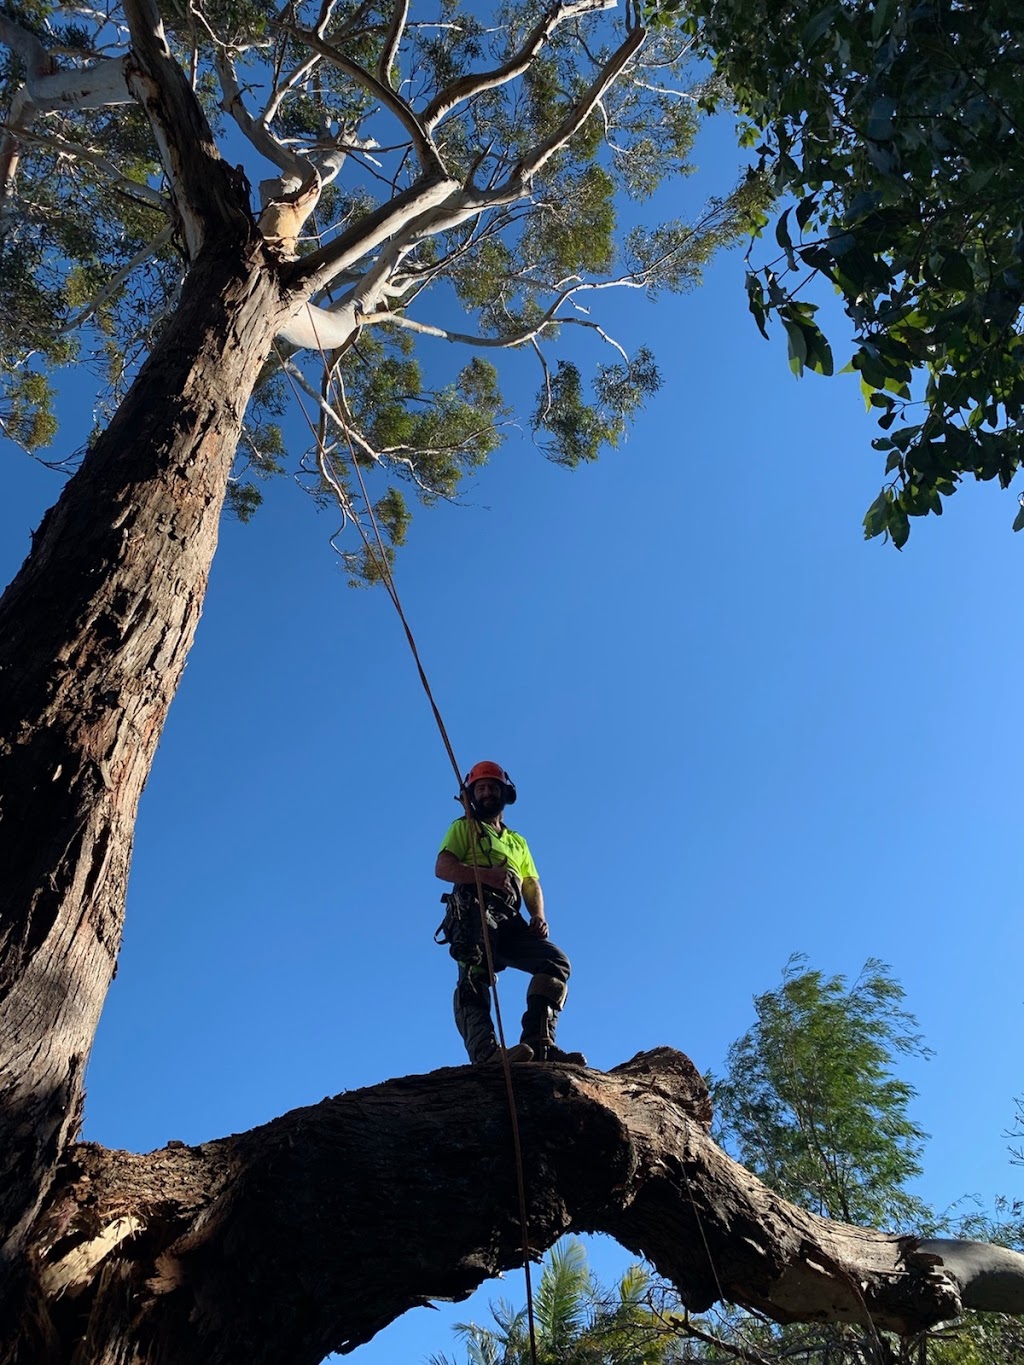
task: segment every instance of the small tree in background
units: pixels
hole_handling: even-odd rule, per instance
[[[856,982],[848,989],[845,978],[806,968],[806,957],[793,956],[785,968],[781,987],[755,998],[756,1024],[729,1049],[726,1075],[713,1083],[713,1096],[723,1139],[767,1185],[811,1211],[841,1220],[919,1229],[930,1217],[924,1204],[905,1189],[918,1174],[925,1135],[907,1114],[916,1090],[893,1073],[898,1057],[928,1057],[913,1017],[903,1007],[904,991],[883,963],[869,958]]]

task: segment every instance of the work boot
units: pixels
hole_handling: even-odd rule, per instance
[[[567,1052],[557,1047],[554,1042],[558,1011],[538,995],[528,996],[526,1013],[523,1017],[523,1027],[522,1042],[531,1048],[534,1060],[540,1062],[551,1062],[579,1066],[587,1066],[586,1057],[581,1052]]]
[[[506,1056],[510,1062],[528,1062],[534,1060],[534,1053],[532,1047],[525,1043],[521,1042],[506,1049]]]
[[[528,1062],[534,1060],[534,1052],[531,1046],[524,1043],[520,1043],[505,1049],[505,1055],[509,1062]],[[493,1050],[487,1057],[480,1059],[484,1064],[502,1060],[502,1051],[500,1046],[496,1045]]]
[[[583,1067],[587,1067],[587,1060],[584,1054],[578,1051],[566,1051],[559,1048],[553,1043],[547,1043],[545,1047],[543,1056],[535,1059],[543,1061]]]

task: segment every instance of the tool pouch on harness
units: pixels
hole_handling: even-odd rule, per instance
[[[444,918],[434,933],[434,943],[448,946],[450,955],[458,962],[471,966],[478,966],[485,960],[478,895],[475,885],[464,884],[441,896],[441,901],[447,906]],[[520,898],[486,886],[483,890],[486,923],[489,931],[496,931],[500,924],[517,913]]]

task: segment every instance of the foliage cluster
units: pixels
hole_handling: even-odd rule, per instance
[[[852,325],[856,342],[851,363],[884,433],[872,444],[885,455],[886,483],[865,517],[866,536],[887,535],[900,548],[909,536],[909,518],[942,511],[942,502],[967,475],[1008,486],[1021,464],[1024,403],[1024,217],[1018,188],[1024,168],[1024,36],[1013,0],[693,0],[683,24],[710,54],[778,195],[793,198],[774,226],[780,257],[747,274],[750,309],[763,333],[770,317],[783,323],[793,369],[832,373],[832,350],[805,295],[815,274],[833,283]]]
[[[672,1365],[686,1358],[678,1353],[683,1345],[675,1330],[681,1311],[662,1306],[662,1291],[647,1268],[638,1264],[629,1267],[612,1292],[600,1284],[589,1267],[584,1246],[573,1237],[557,1242],[546,1259],[534,1299],[536,1365]],[[490,1304],[494,1327],[471,1323],[459,1323],[454,1330],[465,1346],[468,1365],[534,1365],[526,1309],[516,1309],[504,1300]],[[429,1357],[429,1365],[454,1365],[449,1357],[439,1353]]]

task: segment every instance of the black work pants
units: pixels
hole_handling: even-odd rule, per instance
[[[510,967],[535,975],[546,975],[566,984],[572,971],[568,958],[555,944],[532,934],[523,915],[516,914],[504,920],[490,932],[490,943],[495,973]],[[496,1051],[497,1043],[491,1012],[491,991],[486,961],[478,966],[459,962],[459,976],[454,998],[455,1022],[472,1062],[484,1061]]]

